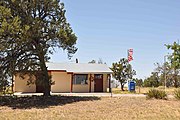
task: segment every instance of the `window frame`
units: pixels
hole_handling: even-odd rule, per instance
[[[88,74],[74,74],[73,81],[73,85],[84,85],[88,85]],[[80,84],[76,82],[78,81],[75,79],[77,79],[76,76],[86,76],[86,80],[85,81],[81,81],[81,83]],[[83,84],[83,83],[84,83],[85,84]]]

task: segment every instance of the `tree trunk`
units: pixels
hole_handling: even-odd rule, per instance
[[[51,95],[50,92],[50,86],[46,87],[48,88],[44,88],[44,90],[43,95],[46,96],[50,96]]]
[[[15,74],[12,74],[12,82],[11,80],[12,84],[11,88],[12,90],[11,89],[13,95],[14,91],[14,89],[13,91],[14,87],[14,76],[13,75]]]
[[[177,88],[178,88],[179,84],[178,86],[178,82],[177,75],[178,75],[176,71],[176,68],[174,68],[174,87]]]
[[[121,90],[124,91],[124,85],[125,84],[121,83]]]
[[[174,76],[174,87],[177,88],[178,88],[179,85],[178,84],[177,76],[175,74]]]
[[[43,95],[46,96],[50,96],[50,88],[51,86],[49,78],[48,72],[45,61],[43,51],[43,49],[40,49],[39,53],[39,57],[38,55],[40,61],[40,65],[42,77],[41,80],[42,78],[42,83],[41,81],[43,88]]]
[[[45,61],[41,63],[39,64],[41,64],[41,68],[43,77],[43,87],[44,87],[43,91],[43,95],[46,96],[50,96],[50,82],[47,68],[45,62]]]

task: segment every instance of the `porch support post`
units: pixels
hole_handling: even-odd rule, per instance
[[[72,72],[71,77],[71,89],[70,91],[72,94],[73,90],[73,84],[74,74]]]
[[[90,74],[89,81],[89,91],[91,94],[91,86],[92,74]]]
[[[111,83],[111,74],[108,75],[109,85],[109,92],[111,93],[112,92]]]

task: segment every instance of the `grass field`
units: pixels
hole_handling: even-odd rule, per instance
[[[146,98],[136,97],[133,98],[129,97],[112,98],[108,97],[107,98],[103,97],[102,98],[90,97],[63,97],[57,96],[49,99],[44,99],[41,97],[37,99],[36,97],[18,98],[11,100],[7,103],[2,104],[3,100],[1,98],[0,111],[0,119],[3,120],[60,120],[89,120],[87,119],[96,120],[152,120],[180,120],[180,102],[174,99],[166,100],[146,100]]]

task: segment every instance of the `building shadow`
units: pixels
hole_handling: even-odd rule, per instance
[[[50,106],[62,106],[64,105],[73,103],[83,101],[93,101],[102,99],[99,97],[87,97],[71,96],[63,96],[55,95],[53,96],[46,97],[44,96],[26,96],[22,97],[14,96],[0,96],[0,106],[4,106],[11,107],[13,109],[25,109],[38,108],[36,109],[48,108]]]

